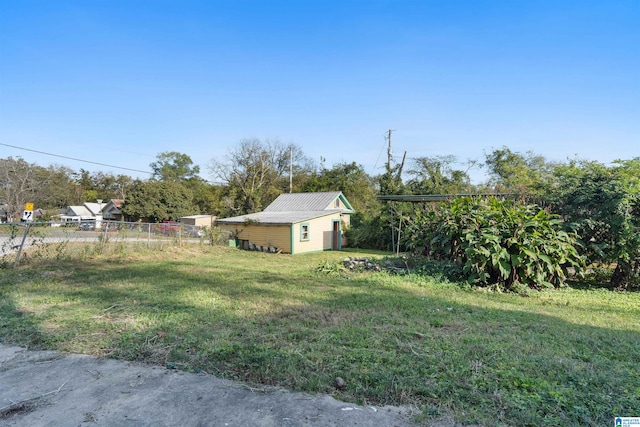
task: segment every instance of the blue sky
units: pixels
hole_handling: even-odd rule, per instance
[[[408,157],[454,155],[461,161],[484,159],[484,153],[503,146],[519,152],[533,151],[557,162],[573,156],[606,163],[640,156],[640,0],[590,1],[401,1],[354,0],[350,1],[231,1],[57,1],[0,0],[0,143],[139,170],[147,170],[160,151],[188,153],[208,180],[207,164],[214,158],[220,160],[244,138],[271,139],[296,143],[314,160],[326,157],[326,165],[356,161],[372,174],[381,173],[386,157],[384,134],[390,128],[396,159],[406,150]],[[51,164],[147,177],[143,174],[52,157],[0,145],[0,157],[17,156],[44,166]],[[482,179],[482,172],[473,172],[475,181]]]

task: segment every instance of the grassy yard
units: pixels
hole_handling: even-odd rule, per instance
[[[524,297],[476,290],[437,278],[410,275],[401,277],[380,273],[325,274],[314,271],[322,263],[340,261],[346,253],[323,253],[293,256],[256,253],[218,247],[196,247],[152,253],[129,253],[116,257],[97,257],[82,261],[64,261],[0,271],[0,339],[5,343],[148,362],[186,370],[310,392],[329,393],[342,400],[371,404],[412,405],[424,411],[418,421],[428,425],[431,420],[451,415],[459,422],[496,426],[613,425],[614,416],[640,416],[640,294],[571,288]],[[347,386],[341,389],[336,388],[335,377],[343,378]]]

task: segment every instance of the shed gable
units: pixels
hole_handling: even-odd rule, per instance
[[[306,211],[320,211],[337,209],[347,212],[352,212],[353,210],[351,206],[342,193],[338,192],[302,193],[287,193],[279,195],[271,204],[264,209],[264,212],[283,212]]]

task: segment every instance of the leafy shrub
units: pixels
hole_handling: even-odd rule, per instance
[[[216,226],[207,227],[209,226],[203,226],[202,230],[204,233],[205,238],[208,243],[213,246],[216,245],[225,245],[229,239],[233,237],[228,233]]]
[[[371,217],[365,217],[356,213],[351,219],[351,224],[345,233],[349,247],[385,250],[392,249],[391,245],[389,224],[381,216]]]
[[[574,162],[556,169],[554,183],[548,190],[545,198],[553,210],[569,221],[575,223],[586,244],[581,250],[590,263],[616,266],[610,277],[611,285],[619,289],[640,289],[640,157],[635,159],[615,162],[613,167],[608,167],[596,162]]]
[[[405,231],[406,247],[413,252],[433,259],[453,262],[461,266],[470,283],[483,286],[494,285],[500,289],[518,291],[527,288],[558,287],[564,284],[571,268],[580,273],[585,263],[576,248],[579,244],[577,233],[563,229],[563,222],[558,217],[536,206],[519,206],[511,202],[492,198],[485,200],[458,198],[446,204],[440,204],[430,210],[415,214],[408,220],[409,225]]]
[[[328,260],[324,260],[316,267],[315,271],[318,273],[324,273],[330,275],[341,275],[348,271],[341,262],[333,262]]]

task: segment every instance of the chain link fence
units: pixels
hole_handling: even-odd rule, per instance
[[[38,259],[51,260],[82,258],[101,254],[107,254],[133,250],[160,250],[171,246],[198,245],[228,245],[229,234],[216,227],[199,227],[177,223],[151,223],[104,221],[97,221],[76,223],[43,222],[11,223],[0,223],[0,270]]]

